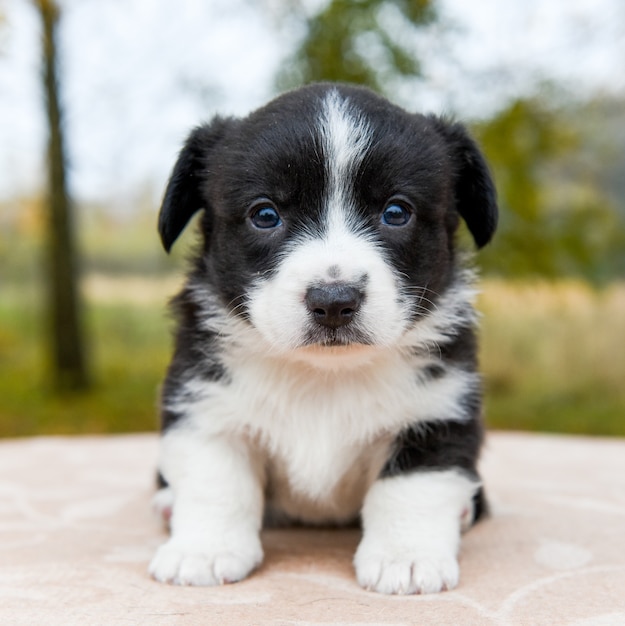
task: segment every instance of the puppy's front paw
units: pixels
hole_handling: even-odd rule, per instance
[[[385,549],[383,545],[375,546],[364,542],[359,546],[354,559],[357,579],[360,585],[366,589],[388,594],[434,593],[452,589],[457,586],[459,578],[459,565],[453,552],[433,552],[428,550],[418,551]]]
[[[232,545],[185,539],[173,537],[158,549],[149,566],[149,572],[153,578],[161,582],[183,585],[210,586],[236,582],[244,578],[261,563],[263,556],[262,548],[258,537],[240,537]]]

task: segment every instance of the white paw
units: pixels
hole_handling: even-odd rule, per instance
[[[358,583],[366,589],[388,594],[406,594],[433,593],[452,589],[457,586],[459,579],[459,568],[457,560],[453,553],[444,553],[434,554],[427,551],[420,553],[413,553],[408,550],[401,552],[381,552],[361,544],[355,555],[354,562]]]
[[[240,538],[230,546],[223,543],[209,543],[199,540],[180,539],[173,537],[159,548],[149,566],[149,572],[153,578],[161,582],[183,585],[212,586],[235,582],[243,579],[261,563],[263,556],[262,547],[257,536]]]
[[[167,487],[157,491],[152,500],[152,507],[155,513],[161,520],[166,528],[169,527],[173,509],[173,504],[174,500],[171,488]]]

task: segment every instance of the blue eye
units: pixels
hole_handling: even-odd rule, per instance
[[[386,225],[391,226],[404,226],[410,220],[411,212],[405,207],[397,203],[390,203],[384,210],[381,217],[381,222]]]
[[[267,205],[262,205],[253,212],[250,219],[255,227],[261,229],[272,229],[281,225],[282,221],[278,212],[274,207]]]

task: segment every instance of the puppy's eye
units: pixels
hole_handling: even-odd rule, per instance
[[[408,208],[397,202],[390,202],[384,210],[381,216],[381,222],[388,226],[403,226],[407,224],[411,217],[412,213]]]
[[[282,224],[282,221],[278,212],[275,208],[270,205],[265,205],[263,204],[254,209],[250,217],[251,222],[256,228],[263,229],[272,229],[276,228]]]

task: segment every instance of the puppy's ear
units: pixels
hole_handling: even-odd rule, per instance
[[[438,127],[445,137],[447,141],[455,168],[455,191],[456,209],[466,223],[478,248],[482,247],[490,241],[496,229],[498,220],[498,209],[495,187],[487,164],[482,154],[476,144],[471,138],[463,125],[438,119]]]
[[[158,229],[164,249],[168,252],[191,218],[196,212],[202,209],[208,210],[207,202],[202,192],[210,172],[211,157],[222,140],[233,120],[216,117],[211,123],[195,128],[188,137],[180,153],[169,180],[159,214]]]

